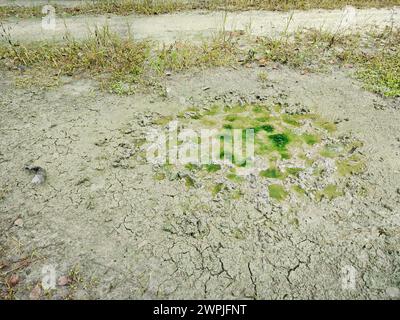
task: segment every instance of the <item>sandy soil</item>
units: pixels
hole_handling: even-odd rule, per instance
[[[108,25],[111,30],[119,34],[126,35],[129,31],[137,39],[151,39],[166,42],[171,42],[184,39],[197,40],[215,34],[223,28],[227,31],[242,30],[257,35],[276,37],[287,31],[291,32],[306,28],[315,28],[335,32],[341,32],[376,26],[380,28],[387,26],[400,26],[400,8],[391,9],[375,9],[357,10],[349,15],[342,10],[328,10],[295,11],[290,13],[278,12],[267,12],[253,11],[228,13],[225,20],[223,12],[204,12],[200,11],[152,16],[140,16],[134,15],[123,17],[110,15],[106,16],[82,16],[62,18],[57,18],[56,30],[44,30],[40,19],[17,20],[9,19],[4,25],[13,39],[22,41],[43,40],[62,40],[67,32],[75,38],[84,38],[98,26]]]
[[[99,91],[97,83],[86,79],[64,77],[62,86],[52,89],[16,88],[13,74],[3,71],[0,80],[0,270],[8,275],[18,272],[20,279],[15,289],[15,298],[130,298],[226,298],[272,299],[351,298],[400,299],[400,141],[400,103],[398,99],[384,99],[363,89],[360,84],[342,71],[320,74],[304,74],[278,65],[262,69],[268,73],[268,83],[258,81],[259,68],[219,69],[173,74],[165,80],[166,97],[155,93],[118,96]],[[188,189],[177,172],[173,178],[162,180],[154,179],[154,167],[140,159],[139,141],[160,115],[175,115],[193,105],[208,106],[216,101],[226,104],[278,101],[290,108],[305,107],[337,124],[336,137],[351,136],[365,143],[358,151],[366,160],[366,171],[345,181],[345,194],[331,201],[296,200],[293,196],[279,204],[269,198],[266,183],[255,183],[250,179],[244,182],[243,197],[233,200],[223,195],[214,197],[200,184]],[[143,37],[160,33],[157,39],[172,40],[180,28],[193,21],[186,34],[216,27],[220,14],[186,13],[179,22],[171,15],[151,18],[137,17],[136,32]],[[42,281],[45,266],[54,266],[57,277],[69,274],[73,283],[60,285],[48,295],[33,288]],[[36,20],[18,22],[13,35],[28,40],[37,38]],[[243,24],[252,17],[255,25],[260,27],[264,18],[275,16],[278,30],[284,14],[250,12],[236,15]],[[48,177],[44,184],[36,186],[31,183],[32,174],[23,168],[29,163],[44,167]],[[390,21],[390,10],[360,11],[361,16],[370,12],[379,22]],[[352,270],[354,286],[344,284],[346,270]],[[300,20],[319,12],[298,13]],[[327,15],[337,22],[337,11]],[[361,187],[366,191],[363,195],[355,192]],[[267,30],[273,30],[269,24],[264,24]]]

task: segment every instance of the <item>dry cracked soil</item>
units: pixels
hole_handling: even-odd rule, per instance
[[[295,299],[375,299],[400,298],[400,106],[398,98],[385,98],[365,90],[360,83],[341,70],[325,74],[302,73],[281,65],[267,66],[268,84],[259,80],[259,67],[221,68],[173,73],[165,81],[166,94],[162,96],[155,93],[139,93],[129,96],[119,96],[102,91],[94,80],[66,76],[59,87],[48,89],[16,87],[10,72],[3,72],[0,81],[0,270],[4,278],[2,297],[12,294],[15,298],[84,299],[196,298]],[[144,161],[141,147],[146,131],[159,125],[159,119],[175,117],[192,106],[207,107],[218,102],[225,106],[279,104],[284,114],[304,108],[336,125],[337,129],[328,139],[355,139],[363,142],[352,152],[363,158],[365,170],[339,181],[343,190],[340,196],[316,198],[310,190],[301,197],[290,192],[282,202],[272,198],[267,189],[274,179],[263,179],[253,174],[245,175],[241,184],[230,183],[222,174],[196,176],[185,168],[173,168],[157,177],[160,168]],[[47,170],[44,184],[32,185],[33,173],[24,168],[31,163]],[[54,270],[58,282],[55,289],[45,291],[41,284],[45,270]],[[323,189],[329,176],[309,180],[309,190]],[[208,184],[225,184],[225,188],[210,193]],[[335,164],[326,160],[321,170],[330,171]],[[18,283],[10,283],[9,276],[18,273]]]

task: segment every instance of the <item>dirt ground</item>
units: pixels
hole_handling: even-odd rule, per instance
[[[67,76],[60,87],[47,89],[16,87],[11,73],[2,72],[0,83],[0,271],[4,269],[7,276],[18,272],[19,280],[12,293],[15,298],[132,299],[150,298],[183,299],[239,299],[400,299],[400,100],[384,98],[363,89],[361,84],[343,71],[321,74],[303,73],[278,65],[264,68],[268,75],[268,85],[258,79],[260,68],[221,68],[173,74],[165,80],[166,94],[144,93],[127,96],[118,96],[101,91],[95,81]],[[278,101],[290,108],[304,107],[338,125],[334,137],[352,136],[364,143],[358,151],[365,158],[366,171],[345,180],[346,193],[332,200],[313,201],[307,198],[300,200],[291,196],[279,204],[268,197],[266,182],[260,183],[249,178],[242,184],[242,198],[233,200],[223,194],[214,197],[201,183],[188,189],[179,177],[180,172],[167,180],[154,179],[154,166],[140,160],[139,142],[157,117],[177,114],[191,106],[208,106],[216,101],[228,104]],[[143,20],[143,38],[158,33],[161,26],[165,31],[157,39],[171,40],[168,29],[160,20],[171,23],[170,15],[155,18],[153,25]],[[38,289],[46,266],[54,268],[59,282],[55,290]],[[46,182],[40,186],[31,184],[33,175],[23,168],[28,164],[40,165],[48,172]],[[29,38],[30,21],[22,21],[14,35]],[[261,26],[263,14],[251,12],[236,15],[255,18],[256,29]],[[215,15],[209,13],[193,32],[197,34]],[[375,16],[390,22],[391,12],[382,10]],[[182,25],[189,19],[191,14],[182,14]],[[68,276],[68,285],[59,281],[61,276]],[[354,283],[345,284],[349,274]],[[362,187],[363,195],[355,191]],[[8,293],[4,285],[3,296]]]
[[[339,33],[363,29],[373,26],[380,28],[392,25],[400,25],[400,7],[384,9],[367,9],[346,13],[342,10],[319,10],[284,12],[253,11],[237,12],[209,12],[197,11],[151,16],[132,15],[123,17],[114,15],[100,16],[56,17],[58,23],[54,30],[42,30],[41,19],[34,19],[20,20],[11,18],[3,23],[11,37],[15,40],[25,41],[42,40],[62,40],[67,32],[75,38],[80,39],[85,38],[97,27],[108,25],[111,31],[123,35],[131,34],[135,39],[150,39],[166,43],[170,43],[179,40],[199,41],[205,37],[213,36],[219,30],[233,31],[241,30],[253,35],[276,37],[285,32],[291,33],[306,28],[311,28]]]

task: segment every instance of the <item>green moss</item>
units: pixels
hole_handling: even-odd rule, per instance
[[[235,200],[236,200],[240,199],[243,195],[243,193],[239,190],[234,190],[231,194],[231,198]]]
[[[288,195],[287,191],[285,190],[283,186],[274,184],[268,186],[269,192],[269,196],[274,199],[280,201],[284,200]]]
[[[260,125],[262,126],[258,126],[253,128],[247,128],[249,129],[253,129],[255,134],[259,132],[264,131],[268,133],[270,133],[274,131],[274,127],[270,125]]]
[[[185,183],[186,187],[190,188],[195,186],[195,182],[194,179],[189,176],[186,176],[185,179]]]
[[[293,185],[295,186],[292,186],[292,190],[299,195],[304,196],[305,196],[306,193],[304,189],[297,185]]]
[[[238,228],[234,228],[232,231],[232,236],[237,239],[241,240],[245,239],[245,236],[243,232]]]
[[[221,165],[217,164],[205,164],[207,165],[203,165],[203,167],[207,172],[212,173],[216,172],[220,170],[221,170]]]
[[[284,178],[284,174],[276,168],[269,168],[269,169],[261,171],[260,174],[261,177],[268,178],[278,179],[282,179]]]
[[[337,197],[342,196],[343,194],[343,193],[340,189],[339,191],[338,187],[335,185],[332,184],[327,186],[322,190],[316,193],[316,199],[319,201],[324,198],[328,199],[330,201]]]
[[[339,174],[343,176],[350,175],[354,175],[362,173],[365,169],[365,165],[363,161],[356,155],[354,155],[349,158],[344,160],[338,160],[336,163]]]
[[[225,187],[226,186],[222,183],[217,183],[219,184],[214,185],[211,190],[212,195],[215,196],[222,191]]]
[[[166,176],[166,174],[162,172],[158,172],[154,175],[154,179],[158,181],[160,181],[165,180]]]
[[[285,134],[273,134],[275,135],[270,135],[269,138],[275,147],[279,149],[284,149],[289,142],[290,142],[289,137]]]
[[[301,168],[287,168],[286,170],[287,174],[291,175],[292,176],[298,176],[300,172],[301,172],[305,169]]]
[[[241,182],[244,180],[243,177],[239,176],[234,173],[229,173],[227,176],[228,179],[236,183],[240,183]]]
[[[302,137],[305,143],[312,146],[313,145],[320,142],[320,137],[316,136],[318,135],[308,134],[303,134]]]

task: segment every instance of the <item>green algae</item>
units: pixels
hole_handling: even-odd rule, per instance
[[[269,194],[270,197],[276,200],[281,201],[285,199],[288,195],[288,193],[282,185],[272,184],[268,186]]]

